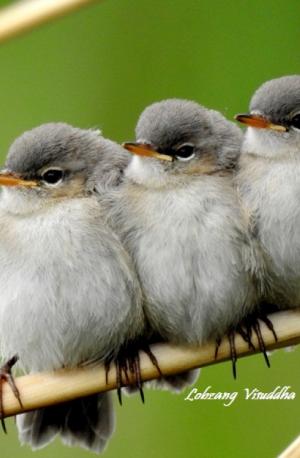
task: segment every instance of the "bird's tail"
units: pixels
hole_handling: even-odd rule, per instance
[[[59,434],[63,442],[70,446],[78,446],[99,453],[104,449],[107,441],[112,434],[114,429],[114,413],[110,394],[105,394],[93,395],[56,406],[50,407],[19,415],[17,418],[17,424],[19,435],[20,443],[30,445],[32,449],[38,449],[44,447],[50,442]]]
[[[199,376],[200,372],[200,369],[196,369],[171,376],[165,376],[158,379],[152,380],[151,382],[147,382],[146,386],[150,388],[165,390],[170,390],[176,392],[174,393],[179,393],[188,387],[194,384]]]
[[[145,383],[145,387],[152,389],[164,390],[168,390],[172,391],[176,393],[180,393],[181,392],[188,387],[194,384],[199,376],[200,372],[200,369],[196,369],[188,371],[176,375],[168,376],[163,376],[159,378]],[[134,394],[139,390],[136,386],[127,386],[125,389],[125,393],[129,395]]]

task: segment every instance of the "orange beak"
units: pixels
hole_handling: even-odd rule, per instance
[[[10,172],[7,172],[3,171],[1,172],[0,173],[0,186],[18,186],[33,187],[37,186],[38,183],[36,181],[24,180],[20,178],[16,175]]]
[[[159,153],[158,152],[154,150],[153,145],[149,144],[137,143],[139,142],[133,143],[127,142],[122,144],[122,146],[130,152],[134,154],[142,156],[151,157],[161,160],[168,161],[172,162],[173,160],[172,156]]]
[[[285,132],[289,129],[281,125],[272,123],[263,116],[254,114],[239,114],[234,117],[237,121],[238,121],[251,127],[260,128],[265,128],[274,130],[280,132]]]

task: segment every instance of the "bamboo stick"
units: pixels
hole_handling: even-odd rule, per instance
[[[92,3],[97,0],[21,0],[1,9],[0,10],[0,43],[27,31],[42,24],[71,12]]]
[[[5,417],[47,406],[105,391],[116,389],[116,373],[114,367],[110,370],[107,383],[106,382],[104,366],[97,366],[72,369],[64,369],[53,372],[41,373],[18,377],[16,379],[16,384],[20,392],[23,405],[23,410],[7,385],[3,386],[3,396]],[[155,344],[151,348],[158,361],[163,374],[168,375],[179,373],[189,369],[210,365],[230,359],[230,349],[227,339],[224,339],[220,346],[217,359],[215,361],[215,341],[199,347],[187,346],[176,346],[168,344]],[[300,308],[269,315],[278,336],[278,342],[274,342],[274,337],[268,328],[262,323],[261,327],[266,347],[270,350],[300,343]],[[141,374],[144,381],[159,377],[157,370],[150,361],[147,355],[141,352]],[[256,350],[249,350],[247,343],[237,334],[235,340],[238,357],[248,356],[259,351],[257,338],[253,336],[253,342]]]
[[[298,436],[281,454],[277,457],[279,458],[299,458],[300,456],[300,436]]]

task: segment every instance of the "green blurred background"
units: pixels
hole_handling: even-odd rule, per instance
[[[221,111],[231,119],[234,114],[247,109],[249,98],[256,87],[266,80],[280,75],[300,73],[299,28],[300,7],[299,0],[284,2],[253,0],[214,0],[105,0],[0,46],[0,153],[3,161],[10,142],[25,130],[48,121],[65,121],[80,127],[100,127],[105,135],[119,141],[133,139],[136,119],[145,106],[154,101],[169,97],[181,97],[193,99]],[[201,390],[208,386],[217,391],[239,391],[239,399],[230,407],[225,407],[218,401],[186,402],[183,395],[146,391],[146,404],[142,405],[137,397],[126,398],[122,409],[116,405],[117,425],[116,432],[104,454],[104,458],[227,457],[275,457],[300,431],[300,381],[299,348],[292,352],[278,351],[271,356],[272,369],[265,367],[261,355],[238,361],[238,381],[232,380],[230,363],[204,369],[197,385]],[[295,401],[243,401],[245,387],[271,391],[278,385],[287,385],[298,394]],[[30,449],[19,446],[13,421],[8,422],[9,435],[0,437],[0,457],[4,458],[33,456]],[[49,457],[75,458],[92,456],[89,452],[63,447],[58,440],[45,449],[35,453],[34,457]]]

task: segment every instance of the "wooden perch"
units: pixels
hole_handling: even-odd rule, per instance
[[[90,366],[85,368],[69,369],[64,369],[52,372],[33,374],[16,378],[16,384],[19,389],[24,409],[22,409],[6,383],[3,389],[3,394],[5,417],[47,406],[105,391],[116,389],[116,374],[114,366],[109,372],[108,383],[106,383],[104,366]],[[185,346],[176,346],[168,344],[155,344],[151,348],[157,359],[163,374],[168,375],[179,373],[189,369],[210,365],[230,359],[230,352],[229,343],[224,339],[220,346],[217,359],[215,361],[215,341],[199,347]],[[278,337],[278,342],[274,342],[274,337],[265,324],[261,323],[262,334],[268,350],[300,343],[300,308],[269,315]],[[141,374],[144,381],[158,378],[157,370],[150,361],[147,355],[141,352]],[[252,340],[256,350],[249,350],[248,344],[237,334],[235,340],[238,357],[248,356],[259,351],[258,342],[255,335]]]
[[[277,457],[279,458],[299,458],[300,454],[300,436],[298,436],[281,454]]]
[[[42,24],[80,8],[96,1],[97,0],[25,0],[21,0],[7,7],[0,9],[0,43]]]

